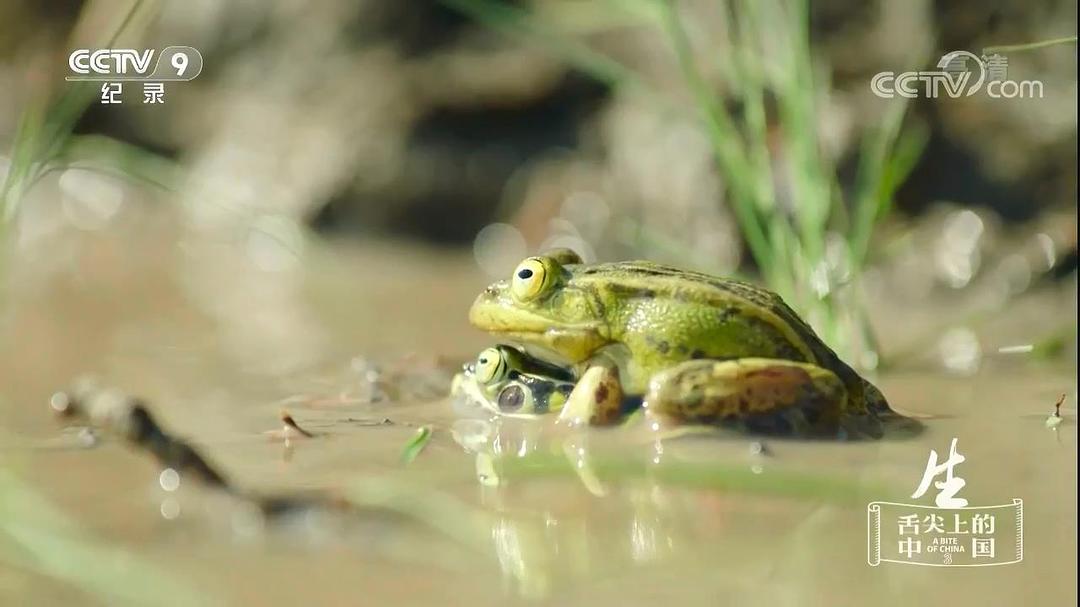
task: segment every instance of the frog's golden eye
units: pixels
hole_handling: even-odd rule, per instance
[[[502,352],[496,348],[487,348],[478,355],[474,368],[477,379],[483,384],[487,384],[499,381],[504,378],[508,371],[508,364]]]
[[[533,397],[532,392],[516,382],[508,385],[499,392],[497,401],[500,412],[511,413],[523,410],[530,411],[533,406]]]
[[[511,285],[511,294],[520,301],[527,301],[535,298],[544,292],[552,282],[557,273],[558,269],[553,261],[540,257],[531,257],[520,263],[514,272]]]

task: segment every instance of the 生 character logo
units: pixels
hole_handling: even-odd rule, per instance
[[[940,465],[937,451],[931,450],[922,478],[911,499],[917,499],[925,495],[933,485],[938,491],[934,499],[935,506],[889,502],[873,502],[868,505],[868,563],[873,567],[885,562],[931,566],[975,566],[1000,565],[1020,562],[1023,557],[1023,506],[1021,498],[1013,498],[1011,503],[991,506],[969,506],[966,499],[957,496],[967,483],[956,471],[956,467],[967,459],[957,449],[957,438],[952,438],[949,455]]]
[[[925,494],[934,478],[944,472],[946,480],[933,483],[935,487],[941,490],[935,498],[936,505],[941,508],[958,508],[965,507],[968,503],[966,499],[955,497],[958,492],[966,485],[966,480],[954,475],[954,467],[967,459],[956,451],[957,439],[953,438],[950,447],[949,458],[941,465],[937,465],[938,453],[932,449],[923,478],[915,492],[911,497],[915,500]]]

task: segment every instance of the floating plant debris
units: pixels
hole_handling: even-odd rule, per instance
[[[1056,403],[1054,412],[1046,419],[1045,423],[1046,427],[1052,429],[1056,428],[1062,424],[1063,419],[1060,413],[1060,409],[1066,397],[1066,394],[1062,393]]]
[[[430,425],[426,425],[419,428],[403,449],[401,459],[403,464],[409,464],[415,459],[430,441],[433,435],[433,430]]]

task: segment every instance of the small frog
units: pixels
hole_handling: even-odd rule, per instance
[[[518,416],[531,416],[560,411],[575,386],[572,376],[568,370],[532,357],[509,345],[500,345],[483,350],[474,362],[464,365],[463,371],[455,377],[451,393],[464,398],[488,410],[501,415]]]
[[[564,249],[522,260],[509,279],[490,284],[478,297],[470,309],[470,322],[501,340],[523,345],[531,360],[571,371],[576,385],[561,416],[573,411],[573,421],[607,424],[617,422],[626,411],[625,403],[637,399],[650,417],[666,421],[737,426],[750,432],[776,435],[882,437],[882,420],[894,416],[881,392],[842,361],[778,295],[751,284],[644,261],[633,261],[587,265],[574,252]]]
[[[471,405],[476,405],[504,417],[530,418],[549,413],[561,412],[575,386],[568,371],[532,357],[511,346],[498,345],[481,351],[474,362],[465,364],[452,383],[451,396]],[[459,420],[454,429],[455,440],[469,451],[476,453],[478,478],[485,485],[499,484],[492,458],[510,452],[520,457],[551,440],[534,433],[523,436],[520,431],[526,426],[508,426],[473,420]],[[555,443],[572,463],[572,467],[589,492],[603,496],[604,490],[588,462],[585,449],[577,438],[565,438]],[[600,402],[597,407],[619,407],[619,402]],[[610,398],[617,398],[620,392],[614,387],[608,391]],[[496,438],[491,440],[492,432]]]

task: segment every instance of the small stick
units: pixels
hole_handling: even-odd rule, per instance
[[[90,427],[122,438],[133,445],[151,453],[163,468],[171,468],[182,474],[189,473],[209,486],[230,490],[231,486],[224,476],[188,443],[167,433],[157,422],[141,400],[127,396],[115,390],[103,390],[88,382],[82,382],[71,392],[57,392],[50,400],[51,407],[58,416],[64,419],[77,419],[85,421]]]
[[[280,413],[281,421],[285,424],[287,428],[290,428],[301,435],[308,438],[314,437],[314,435],[300,427],[288,411],[283,408]]]
[[[1054,413],[1052,414],[1046,419],[1045,424],[1047,428],[1055,429],[1064,422],[1060,413],[1060,409],[1066,398],[1066,394],[1062,393],[1055,404]]]
[[[189,443],[172,435],[159,424],[143,401],[111,389],[103,389],[88,381],[81,381],[69,392],[57,392],[50,400],[50,406],[58,417],[65,420],[79,420],[104,433],[123,439],[137,449],[151,454],[163,468],[171,468],[185,477],[189,476],[212,489],[219,490],[255,504],[267,516],[274,516],[313,506],[339,510],[351,507],[333,492],[313,491],[299,493],[261,494],[249,491],[234,484]],[[290,433],[295,431],[311,436],[299,427],[285,412],[282,419]]]
[[[284,426],[279,430],[266,431],[264,434],[272,439],[284,441],[287,445],[293,438],[314,438],[315,435],[299,426],[295,420],[287,410],[283,409],[280,412],[279,417]]]

